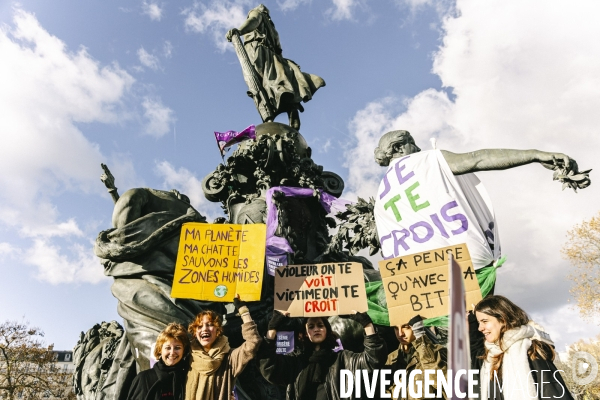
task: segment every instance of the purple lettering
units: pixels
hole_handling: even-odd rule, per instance
[[[385,235],[383,236],[380,241],[380,245],[383,253],[384,244],[383,244],[386,240],[391,238],[392,234],[391,233],[387,235]],[[382,253],[384,259],[389,259],[394,257],[394,254],[387,256],[386,255]]]
[[[430,224],[424,221],[421,221],[414,224],[409,228],[412,233],[413,240],[418,243],[424,243],[428,241],[433,237],[434,233],[434,231]],[[423,237],[419,237],[416,231],[418,227],[422,227],[426,229],[426,235]]]
[[[400,254],[399,250],[399,246],[403,246],[401,247],[406,251],[410,249],[410,247],[405,243],[405,239],[409,237],[410,236],[410,232],[406,229],[399,230],[401,231],[396,230],[392,231],[392,233],[394,241],[394,256],[396,257]],[[402,233],[403,235],[402,237],[398,238],[397,234],[399,234]]]
[[[439,230],[442,236],[446,238],[449,238],[449,236],[442,223],[439,218],[437,214],[431,214],[430,217],[432,221]]]
[[[402,158],[395,164],[396,177],[397,175],[398,183],[401,185],[407,181],[412,177],[414,176],[414,172],[412,171],[407,174],[408,175],[402,176],[402,171],[407,167],[404,165],[400,165],[402,161],[410,157],[411,156],[407,156]]]
[[[391,170],[391,168],[390,168],[383,177],[384,189],[380,195],[380,200],[383,199],[384,196],[388,194],[391,188],[387,175]]]
[[[440,212],[444,220],[448,222],[452,222],[458,220],[461,222],[461,227],[450,231],[455,235],[465,232],[468,228],[468,221],[465,215],[461,214],[462,213],[457,213],[453,215],[448,215],[447,212],[453,208],[458,207],[457,201],[451,201],[442,207]]]

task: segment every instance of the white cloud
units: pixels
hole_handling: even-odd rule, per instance
[[[0,26],[0,108],[2,112],[0,123],[0,169],[5,172],[0,175],[0,225],[15,236],[34,238],[41,243],[56,237],[79,239],[84,234],[73,219],[65,220],[54,203],[55,197],[67,193],[101,193],[101,187],[98,183],[99,165],[104,159],[97,144],[90,142],[77,127],[76,123],[115,123],[126,119],[125,113],[121,111],[121,102],[135,80],[117,65],[102,66],[82,48],[73,52],[59,39],[46,31],[32,14],[16,8],[11,26],[7,24]]]
[[[350,192],[365,196],[374,194],[383,170],[373,162],[373,151],[381,134],[393,129],[408,129],[422,149],[430,149],[429,137],[438,137],[438,147],[457,152],[466,152],[484,148],[537,148],[548,151],[561,151],[575,158],[582,169],[597,168],[597,152],[600,147],[600,137],[597,133],[600,119],[596,110],[600,108],[600,48],[595,43],[600,31],[595,17],[600,9],[600,4],[592,1],[569,4],[551,1],[541,8],[536,1],[526,1],[513,4],[500,1],[480,2],[457,1],[456,10],[444,18],[442,44],[434,57],[433,70],[441,79],[444,87],[450,88],[455,96],[451,98],[442,90],[429,89],[408,100],[386,99],[373,102],[357,113],[349,127],[356,140],[346,153],[346,164],[349,169],[348,187]],[[569,266],[561,257],[559,250],[564,243],[566,230],[597,212],[600,187],[594,179],[592,186],[578,193],[561,192],[560,184],[552,181],[552,174],[537,164],[504,171],[478,173],[494,202],[507,264],[499,270],[497,289],[529,311],[548,317],[567,301],[569,282],[566,278]]]
[[[43,237],[47,238],[54,237],[64,237],[75,236],[79,237],[83,236],[83,233],[78,226],[74,219],[67,220],[69,221],[42,226],[23,226],[21,232],[24,236],[31,237]]]
[[[20,253],[21,250],[17,247],[7,242],[0,242],[0,259],[7,256],[11,256]]]
[[[141,47],[137,52],[138,57],[141,64],[148,68],[152,69],[153,70],[158,70],[160,66],[158,57],[149,53],[142,47]]]
[[[164,187],[166,190],[175,189],[188,196],[193,207],[208,219],[209,222],[220,216],[224,216],[220,208],[220,203],[214,203],[210,202],[206,199],[202,190],[201,181],[197,179],[192,172],[182,167],[177,169],[167,161],[163,161],[156,164],[156,172],[164,181]]]
[[[288,11],[292,11],[299,7],[299,6],[303,4],[307,4],[311,2],[311,0],[285,0],[281,1],[277,0],[277,3],[280,9],[285,12]]]
[[[544,314],[534,313],[530,315],[533,320],[544,328],[550,335],[555,344],[556,351],[565,351],[566,346],[570,345],[580,339],[590,339],[600,334],[600,325],[586,322],[579,317],[579,313],[577,309],[569,305],[564,305]],[[566,320],[570,323],[565,324]]]
[[[163,9],[158,3],[154,2],[148,2],[144,1],[142,5],[142,7],[143,13],[149,16],[151,20],[156,21],[160,21],[163,15]]]
[[[356,8],[360,6],[365,6],[361,0],[332,0],[333,6],[326,11],[326,15],[333,20],[352,20],[354,17],[354,12]]]
[[[174,121],[174,112],[170,108],[163,105],[160,99],[152,99],[146,96],[142,103],[144,110],[144,117],[147,121],[145,129],[145,133],[156,137],[160,137],[166,134],[170,131],[170,126]]]
[[[163,45],[163,57],[166,58],[171,58],[172,56],[173,46],[170,41],[165,41]]]
[[[251,3],[249,0],[235,0],[231,1],[225,0],[215,0],[208,6],[201,3],[195,3],[193,7],[184,10],[186,29],[199,33],[211,33],[214,41],[220,51],[233,50],[233,46],[225,40],[225,35],[228,30],[239,27],[246,19],[247,13],[244,8],[248,9]]]
[[[70,247],[71,258],[63,254],[64,249],[56,245],[52,245],[51,241],[44,239],[35,239],[33,245],[26,253],[24,259],[26,263],[37,267],[37,273],[36,278],[54,284],[80,282],[97,283],[108,278],[104,276],[102,267],[98,258],[94,255],[91,243],[87,248],[77,244]]]

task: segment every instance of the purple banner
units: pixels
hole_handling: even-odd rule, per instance
[[[276,354],[288,354],[294,351],[294,331],[278,331],[276,335]]]
[[[312,197],[318,195],[315,190],[308,188],[302,188],[282,186],[278,186],[269,189],[266,194],[267,212],[267,225],[266,254],[268,266],[268,273],[274,277],[275,268],[271,269],[269,259],[279,263],[285,261],[285,263],[277,266],[287,265],[287,254],[294,252],[286,239],[274,235],[278,225],[278,214],[275,205],[272,200],[273,193],[276,191],[283,193],[286,197]],[[320,195],[320,203],[328,214],[333,211],[337,212],[346,210],[346,205],[352,202],[343,199],[339,199],[327,193],[320,189],[317,190]]]
[[[220,152],[223,158],[225,150],[234,144],[250,139],[256,139],[255,129],[255,125],[250,125],[241,132],[233,131],[233,130],[225,132],[214,132],[217,143],[219,147]]]

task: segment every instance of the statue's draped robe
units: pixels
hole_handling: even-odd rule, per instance
[[[281,47],[278,34],[267,13],[258,7],[250,12],[250,16],[256,16],[259,23],[256,29],[244,35],[244,47],[252,64],[262,81],[262,85],[266,92],[272,107],[277,113],[297,108],[303,109],[299,103],[309,101],[316,90],[325,85],[324,80],[318,76],[302,72],[297,64],[291,60],[284,58],[281,54]]]

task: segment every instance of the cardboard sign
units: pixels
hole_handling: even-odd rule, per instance
[[[467,304],[475,304],[482,298],[474,267],[466,244],[459,244],[429,251],[412,254],[379,262],[380,271],[386,296],[391,326],[400,326],[406,323],[414,316],[418,314],[425,318],[430,318],[447,315],[449,310],[449,283],[448,266],[449,258],[448,254],[452,254],[455,260],[461,268],[465,287]]]
[[[264,268],[266,233],[266,224],[251,224],[245,225],[225,224],[187,223],[182,226],[171,295],[174,298],[184,298],[222,302],[232,302],[237,293],[243,301],[256,301],[260,300]]]
[[[368,310],[362,264],[354,263],[337,263],[306,265],[290,265],[277,268],[275,272],[275,295],[274,308],[283,312],[289,312],[291,317],[309,317],[341,315],[351,314],[353,310],[364,312]]]

